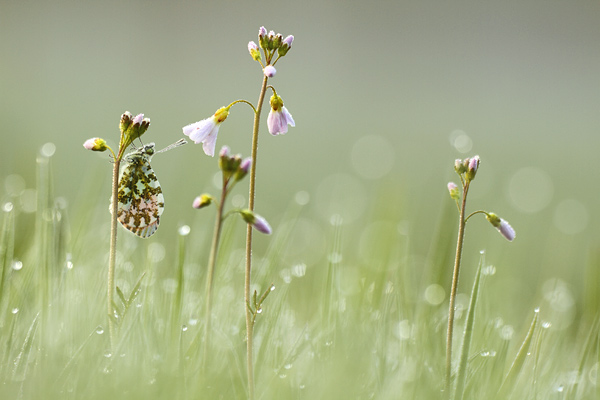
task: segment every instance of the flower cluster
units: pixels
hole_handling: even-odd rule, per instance
[[[461,176],[461,181],[463,177],[469,182],[472,181],[475,177],[480,162],[480,158],[477,154],[476,156],[462,160],[458,159],[455,160],[455,172]]]
[[[455,172],[460,176],[462,187],[462,196],[465,197],[468,191],[470,183],[475,177],[480,163],[480,157],[476,155],[476,156],[462,160],[460,159],[456,159],[454,165]],[[487,219],[507,240],[512,241],[516,236],[515,231],[508,222],[494,214],[483,210],[479,210],[474,212],[465,218],[465,222],[473,215],[479,213],[485,214]],[[461,198],[461,194],[459,191],[459,186],[453,182],[449,182],[447,186],[450,197],[455,201],[460,211],[459,200]],[[464,199],[463,197],[463,208],[464,206]]]
[[[278,59],[286,55],[291,48],[294,38],[292,35],[288,35],[285,39],[280,33],[275,34],[273,30],[267,33],[267,29],[263,26],[259,29],[258,38],[259,46],[253,41],[248,42],[248,50],[253,60],[261,63],[265,76],[272,77],[276,73],[274,66]],[[262,58],[259,47],[263,50],[265,57],[265,65],[262,64]],[[273,60],[275,54],[277,54],[277,58]]]

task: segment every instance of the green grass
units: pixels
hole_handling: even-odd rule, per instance
[[[119,291],[118,345],[111,352],[105,302],[109,231],[106,195],[90,191],[80,204],[65,208],[52,192],[51,163],[43,158],[38,159],[37,211],[34,215],[21,212],[18,199],[5,197],[0,245],[0,398],[5,399],[234,399],[246,397],[243,284],[244,266],[244,226],[236,219],[226,220],[215,279],[211,348],[206,361],[201,359],[206,266],[211,228],[192,224],[190,235],[165,235],[162,243],[155,238],[145,241],[119,229],[116,281]],[[424,294],[431,284],[440,284],[448,293],[456,235],[455,210],[449,199],[420,258],[414,258],[414,233],[399,227],[401,220],[393,202],[381,200],[361,227],[334,218],[325,226],[326,256],[308,264],[291,262],[294,243],[299,225],[306,222],[302,206],[291,204],[264,250],[256,251],[252,282],[260,293],[273,283],[276,288],[266,301],[255,328],[256,399],[443,399],[447,295],[442,302]],[[504,287],[487,263],[496,264],[486,255],[473,290],[475,297],[468,299],[476,265],[466,266],[461,277],[454,344],[455,380],[458,376],[465,399],[599,399],[600,332],[598,304],[597,262],[591,260],[584,297],[586,313],[575,315],[572,329],[555,329],[535,310],[540,304],[523,304],[510,315],[498,315]],[[476,261],[478,252],[466,240],[466,250]],[[315,250],[322,245],[304,237]],[[368,236],[359,239],[369,224]]]

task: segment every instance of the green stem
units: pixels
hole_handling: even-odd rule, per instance
[[[455,301],[458,284],[464,237],[465,228],[466,222],[465,217],[466,201],[469,184],[468,180],[463,187],[462,205],[460,211],[458,236],[456,254],[453,275],[450,297],[449,304],[449,310],[447,336],[446,347],[446,368],[445,385],[446,397],[450,399],[451,393],[451,372],[453,328],[455,312]]]
[[[250,211],[254,211],[257,158],[258,136],[261,110],[266,92],[268,78],[264,76],[254,119],[252,143],[252,151],[251,155],[252,161],[250,174],[249,193],[249,207]],[[248,399],[254,400],[254,382],[253,359],[253,327],[252,314],[248,308],[244,306],[246,310],[247,371],[248,381]],[[250,290],[251,267],[252,247],[252,227],[249,223],[247,226],[246,245],[245,282],[244,298],[245,304],[250,304],[251,295]]]
[[[208,353],[211,322],[212,298],[212,294],[217,254],[223,220],[223,210],[227,193],[228,182],[224,180],[214,228],[211,250],[209,257],[207,278],[206,283],[206,294],[205,315],[206,321],[204,335],[203,360],[203,364],[205,367]]]
[[[109,262],[107,285],[107,310],[109,325],[109,333],[111,350],[115,348],[115,334],[114,311],[113,307],[114,299],[114,289],[115,281],[114,279],[115,273],[117,235],[117,218],[118,196],[118,186],[119,170],[121,159],[121,150],[118,156],[114,157],[113,172],[111,207],[111,236]]]

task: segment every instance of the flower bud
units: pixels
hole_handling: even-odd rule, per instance
[[[251,157],[250,157],[243,159],[235,175],[235,180],[238,181],[242,179],[246,176],[250,169],[252,162],[252,161]]]
[[[276,73],[276,68],[271,65],[267,65],[263,70],[264,75],[269,78],[270,78],[274,77]]]
[[[252,58],[256,61],[261,61],[261,54],[259,49],[255,42],[251,41],[248,44],[248,50]]]
[[[468,167],[466,175],[466,179],[469,181],[473,180],[476,174],[479,165],[480,159],[478,155],[475,156],[469,160]]]
[[[205,207],[211,204],[213,200],[213,197],[208,194],[202,194],[202,195],[195,198],[192,205],[193,208],[198,209]]]
[[[275,49],[279,49],[283,40],[283,38],[281,34],[279,32],[273,39],[273,48]]]
[[[294,38],[292,35],[288,35],[282,42],[279,48],[278,49],[278,55],[281,56],[285,56],[287,53],[291,48]]]
[[[456,159],[455,162],[455,166],[454,166],[456,173],[460,175],[465,172],[466,172],[466,169],[464,165],[463,160],[459,159]]]
[[[246,209],[247,210],[239,210],[240,214],[245,222],[252,225],[255,229],[262,233],[267,234],[271,234],[272,230],[270,226],[266,220],[262,217],[260,215],[256,214],[251,211]]]
[[[104,139],[98,138],[91,138],[84,142],[83,147],[87,149],[87,150],[103,152],[104,151],[108,148]]]
[[[259,29],[258,38],[260,47],[264,49],[267,49],[268,45],[268,41],[266,28],[263,26],[262,25]]]
[[[458,201],[460,197],[459,192],[458,186],[453,182],[449,182],[447,185],[449,193],[451,198],[457,201]]]
[[[515,239],[516,235],[515,231],[509,223],[505,220],[493,213],[487,213],[486,218],[500,233],[503,236],[508,240],[511,241]]]

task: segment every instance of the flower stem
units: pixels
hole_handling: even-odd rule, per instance
[[[451,393],[452,343],[453,333],[453,327],[455,312],[455,301],[458,284],[464,237],[466,221],[465,219],[466,201],[469,184],[468,180],[463,186],[462,204],[460,209],[459,226],[455,261],[453,275],[449,304],[448,328],[447,332],[446,353],[446,368],[445,385],[446,397],[450,399]]]
[[[205,315],[206,321],[204,335],[203,364],[205,367],[208,353],[211,322],[212,294],[217,254],[223,220],[223,212],[225,201],[227,194],[227,183],[224,179],[222,191],[217,213],[211,247],[211,251],[209,256],[208,269],[206,284],[206,294]]]
[[[115,273],[117,235],[117,217],[118,195],[118,184],[121,150],[117,157],[112,156],[114,160],[113,167],[112,195],[111,200],[111,235],[107,284],[107,312],[109,323],[109,333],[111,348],[111,350],[115,348],[115,327],[113,303],[114,303],[114,287],[115,281],[114,279]]]
[[[253,323],[252,314],[246,305],[250,303],[251,298],[250,287],[252,247],[252,225],[247,224],[246,247],[245,282],[244,297],[244,308],[246,312],[247,370],[248,382],[248,399],[254,400],[254,382],[253,359]],[[251,156],[252,160],[250,173],[249,194],[249,210],[254,211],[255,190],[257,159],[258,136],[261,111],[266,92],[268,78],[264,76],[254,119]]]

